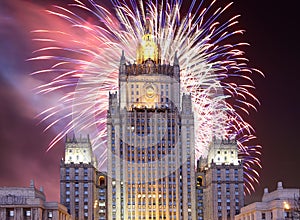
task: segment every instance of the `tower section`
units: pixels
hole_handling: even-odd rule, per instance
[[[98,203],[98,192],[96,168],[97,163],[95,158],[94,158],[90,140],[89,141],[89,137],[85,138],[80,138],[78,139],[74,137],[72,138],[66,138],[65,149],[65,158],[61,161],[60,170],[60,197],[61,203],[67,207],[69,212],[75,220],[89,220],[98,219],[99,208]]]
[[[143,219],[147,220],[158,219],[195,219],[195,204],[194,137],[194,117],[192,111],[191,95],[180,95],[180,70],[177,55],[174,59],[173,65],[161,63],[159,55],[160,51],[159,46],[150,32],[146,32],[137,50],[137,63],[131,64],[126,63],[126,57],[122,52],[119,71],[119,93],[109,93],[109,107],[107,119],[108,139],[108,164],[107,183],[108,205],[108,219]]]
[[[235,215],[239,214],[240,210],[244,205],[244,192],[243,169],[242,161],[238,157],[238,150],[236,140],[220,140],[214,139],[209,147],[209,151],[206,159],[200,158],[198,165],[200,167],[198,170],[199,180],[201,180],[201,187],[203,191],[199,189],[197,197],[203,199],[204,207],[204,215],[201,217],[200,213],[198,219],[205,219],[233,220]],[[201,204],[199,200],[197,204]]]

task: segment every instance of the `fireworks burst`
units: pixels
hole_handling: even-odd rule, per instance
[[[122,1],[112,0],[114,8],[114,13],[91,0],[85,3],[76,0],[66,8],[55,5],[53,10],[47,12],[68,22],[72,30],[73,34],[68,31],[38,30],[34,33],[39,36],[37,40],[47,45],[36,51],[36,56],[30,60],[46,60],[54,62],[49,69],[37,71],[32,74],[46,74],[52,76],[51,80],[37,89],[41,94],[63,90],[65,94],[59,101],[60,105],[54,106],[41,113],[42,120],[52,121],[46,129],[57,125],[60,121],[69,120],[67,124],[50,143],[49,149],[70,132],[91,134],[95,151],[102,152],[98,155],[99,167],[105,165],[106,155],[106,114],[108,107],[108,97],[109,91],[118,90],[118,75],[119,63],[122,50],[124,51],[128,62],[135,63],[136,49],[145,31],[146,15],[150,16],[153,28],[152,32],[161,49],[161,61],[167,63],[172,63],[176,52],[179,59],[181,71],[181,87],[182,93],[190,93],[192,97],[195,115],[196,145],[196,158],[207,154],[207,148],[214,136],[218,138],[236,138],[240,155],[243,159],[245,174],[245,189],[250,193],[253,189],[253,183],[258,181],[259,175],[257,171],[260,167],[260,146],[251,144],[255,138],[253,129],[243,116],[248,114],[259,102],[251,92],[254,88],[250,75],[258,70],[250,69],[241,49],[246,43],[228,43],[234,36],[244,32],[240,30],[234,30],[238,16],[233,17],[223,22],[217,22],[231,4],[218,8],[215,1],[205,6],[205,0],[197,4],[195,0],[183,15],[181,14],[183,1],[168,0],[144,3],[140,0],[133,0],[128,4]]]

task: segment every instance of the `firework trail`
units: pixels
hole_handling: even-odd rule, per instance
[[[69,120],[67,124],[53,140],[50,144],[49,149],[53,146],[67,134],[73,131],[77,133],[89,133],[92,137],[94,150],[102,153],[98,156],[99,168],[105,164],[106,156],[106,114],[108,107],[108,97],[109,91],[118,90],[118,72],[122,50],[125,51],[127,62],[134,63],[136,58],[136,49],[145,31],[146,15],[150,15],[153,28],[152,32],[161,49],[161,61],[167,63],[172,63],[176,52],[179,59],[181,71],[181,87],[182,93],[190,93],[192,97],[195,115],[196,145],[196,158],[207,154],[207,148],[213,137],[222,138],[236,138],[239,149],[239,154],[243,159],[245,174],[245,189],[249,192],[254,191],[253,183],[258,182],[259,175],[257,171],[260,167],[260,146],[252,144],[255,137],[253,127],[243,118],[260,103],[251,92],[254,88],[250,75],[254,72],[260,72],[248,67],[247,62],[241,49],[246,43],[229,43],[233,36],[244,33],[242,30],[234,30],[238,15],[219,23],[219,20],[231,4],[220,7],[216,7],[216,0],[207,5],[205,1],[198,3],[194,1],[184,14],[181,13],[183,1],[176,1],[168,0],[144,3],[140,0],[132,0],[128,4],[122,1],[112,0],[115,12],[112,13],[102,6],[91,0],[85,3],[76,0],[66,8],[57,6],[47,13],[64,19],[81,38],[76,37],[66,31],[40,30],[35,31],[36,36],[40,36],[35,39],[46,45],[35,52],[36,56],[30,60],[42,60],[51,61],[51,67],[46,69],[35,72],[33,74],[53,76],[48,82],[38,88],[39,93],[46,93],[63,90],[66,94],[58,101],[58,105],[43,111],[40,115],[43,121],[51,121],[46,130],[56,125],[63,120]],[[66,39],[64,43],[60,43],[60,38]],[[61,111],[69,113],[61,115]]]

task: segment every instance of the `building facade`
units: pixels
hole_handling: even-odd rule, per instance
[[[98,207],[99,205],[98,212],[99,216],[98,217],[99,220],[107,220],[107,173],[105,172],[99,172],[98,170],[97,174],[98,184],[97,183],[98,201]]]
[[[94,156],[89,138],[75,138],[75,136],[72,138],[67,138],[65,145],[65,158],[61,161],[60,170],[60,202],[65,205],[72,216],[74,220],[94,220],[99,218],[99,199],[98,201],[99,193],[99,180],[96,167],[97,166],[97,162]]]
[[[195,184],[194,139],[194,120],[190,95],[180,95],[180,68],[176,55],[173,61],[173,65],[160,63],[160,48],[151,33],[151,28],[148,19],[146,27],[146,32],[137,50],[137,63],[127,65],[124,53],[121,58],[119,73],[119,92],[109,94],[109,109],[107,119],[108,141],[108,171],[107,175],[108,213],[108,219],[112,220],[117,219],[143,219],[148,220],[157,219],[178,219],[191,220],[196,218]]]
[[[278,182],[276,191],[269,192],[267,188],[264,189],[264,193],[261,202],[255,202],[246,206],[241,209],[241,213],[235,216],[235,220],[288,220],[286,219],[295,220],[300,219],[300,209],[299,204],[300,206],[299,193],[300,189],[290,188],[283,188],[282,182]]]
[[[199,220],[204,220],[204,205],[205,207],[204,200],[204,195],[205,179],[204,172],[201,172],[200,168],[201,167],[197,166],[196,181],[196,201],[197,215],[196,219]]]
[[[29,187],[0,187],[0,219],[3,220],[72,220],[70,215],[69,215],[65,206],[56,202],[47,202],[45,195],[42,189],[39,190],[35,188],[33,181],[32,181]]]
[[[206,159],[200,158],[198,165],[198,175],[197,180],[201,180],[201,185],[198,181],[199,186],[204,190],[197,191],[197,198],[203,198],[203,215],[198,215],[199,220],[203,219],[208,220],[212,219],[229,220],[233,220],[235,215],[239,213],[242,206],[244,206],[244,192],[243,169],[242,161],[238,157],[238,150],[236,141],[232,140],[220,140],[214,139],[209,147],[209,151]],[[198,206],[201,205],[201,200],[197,202]]]

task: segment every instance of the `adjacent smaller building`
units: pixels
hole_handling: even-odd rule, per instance
[[[270,192],[269,193],[268,188],[264,188],[264,193],[261,202],[255,202],[246,206],[241,209],[241,213],[235,216],[235,220],[270,220],[272,219],[277,220],[296,219],[300,219],[299,212],[299,193],[300,189],[290,188],[283,188],[282,182],[278,182],[276,191]]]
[[[0,187],[0,219],[3,220],[71,220],[71,216],[69,215],[65,206],[56,202],[46,202],[46,198],[42,188],[39,190],[35,188],[33,181],[31,181],[30,187]]]
[[[60,170],[60,202],[66,206],[68,211],[72,216],[74,220],[93,220],[98,219],[98,194],[97,189],[98,185],[97,178],[97,170],[96,168],[97,162],[94,156],[89,136],[76,138],[74,134],[73,138],[66,138],[65,149],[65,158],[61,161]]]
[[[66,138],[65,149],[65,158],[61,161],[60,168],[60,200],[62,204],[64,204],[74,220],[107,220],[106,202],[107,200],[106,194],[107,190],[107,176],[105,172],[101,172],[97,170],[97,161],[93,153],[92,147],[89,136],[76,138],[74,135],[73,138]]]
[[[234,220],[235,215],[240,212],[240,208],[244,206],[244,193],[243,166],[242,161],[238,156],[238,148],[235,140],[225,139],[218,139],[214,138],[210,144],[207,158],[200,158],[198,162],[196,194],[197,198],[197,220]]]

